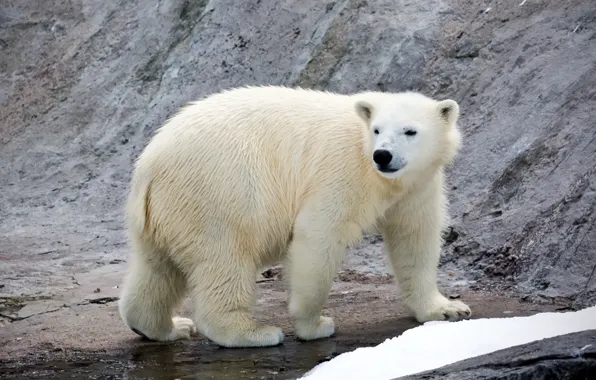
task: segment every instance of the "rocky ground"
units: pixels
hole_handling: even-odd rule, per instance
[[[463,151],[448,173],[452,218],[442,261],[441,284],[446,293],[461,297],[473,305],[476,315],[514,315],[543,310],[579,308],[596,303],[596,119],[596,4],[590,0],[542,1],[469,0],[416,2],[412,0],[264,1],[116,0],[97,2],[82,0],[4,0],[0,6],[0,322],[0,373],[7,376],[51,377],[69,374],[129,372],[129,377],[212,371],[215,379],[246,370],[245,376],[281,377],[311,368],[316,360],[362,345],[377,343],[414,325],[398,304],[378,237],[370,236],[350,250],[335,286],[328,310],[338,318],[338,338],[314,344],[294,344],[290,335],[286,348],[246,353],[216,349],[201,339],[166,347],[138,342],[119,322],[114,303],[126,265],[127,255],[121,212],[132,163],[154,130],[181,104],[225,88],[247,84],[286,84],[344,92],[371,89],[392,91],[415,89],[436,97],[457,99],[462,109]],[[288,327],[281,281],[271,276],[261,284],[260,316]],[[271,369],[283,361],[286,371]]]
[[[125,327],[119,319],[115,299],[118,293],[112,288],[119,283],[122,272],[102,269],[80,280],[80,288],[49,305],[47,301],[32,302],[16,313],[16,318],[22,318],[3,328],[0,338],[5,345],[0,353],[0,376],[4,379],[122,378],[135,379],[266,379],[285,380],[296,379],[319,363],[359,347],[375,345],[418,325],[400,304],[393,285],[382,278],[369,278],[367,282],[338,281],[335,285],[324,313],[334,316],[338,331],[333,338],[305,343],[296,341],[286,309],[285,294],[282,281],[262,279],[257,314],[259,320],[282,327],[287,335],[283,345],[271,348],[255,349],[221,349],[198,335],[191,340],[165,344],[144,341]],[[540,311],[554,311],[564,309],[564,305],[537,305],[481,292],[472,292],[459,289],[462,293],[449,293],[464,300],[474,309],[475,317],[502,317],[533,314]],[[187,302],[180,314],[191,315]]]

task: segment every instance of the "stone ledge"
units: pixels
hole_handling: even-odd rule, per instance
[[[465,360],[437,369],[413,375],[397,378],[401,380],[509,380],[545,380],[556,379],[579,380],[596,379],[596,330],[588,330],[533,342],[528,344],[513,347],[478,357]]]

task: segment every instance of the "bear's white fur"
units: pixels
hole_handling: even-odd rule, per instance
[[[284,260],[289,286],[289,310],[298,337],[305,340],[329,337],[335,332],[333,319],[320,315],[346,247],[358,241],[364,232],[380,228],[395,276],[407,304],[419,322],[470,316],[470,308],[462,302],[448,300],[438,290],[436,280],[442,232],[447,216],[443,169],[457,153],[461,137],[457,127],[459,108],[454,100],[437,101],[414,92],[394,93],[367,92],[350,95],[270,86],[240,88],[216,94],[186,106],[161,127],[136,162],[127,207],[128,226],[133,253],[119,306],[122,318],[132,330],[148,338],[163,341],[188,338],[195,328],[218,345],[229,347],[271,346],[283,342],[284,335],[279,327],[258,325],[253,316],[257,274],[262,267]],[[188,291],[192,297],[194,309],[192,320],[173,316],[173,311]]]

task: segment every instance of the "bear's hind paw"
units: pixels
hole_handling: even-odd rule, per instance
[[[328,317],[321,316],[317,324],[313,326],[312,322],[308,323],[304,321],[296,321],[295,326],[296,334],[298,338],[305,341],[319,339],[324,338],[328,338],[334,334],[335,327],[334,322],[332,318]]]
[[[254,336],[253,341],[255,342],[254,346],[275,346],[280,344],[284,341],[285,336],[281,328],[273,326],[264,326],[253,332]]]
[[[233,332],[228,329],[224,334],[218,334],[211,331],[208,337],[217,344],[224,347],[231,348],[265,347],[277,346],[283,342],[285,336],[281,328],[273,326],[260,326],[255,329],[249,330],[241,330]]]
[[[172,341],[184,339],[190,339],[191,335],[196,333],[197,329],[194,323],[191,319],[179,317],[172,317],[173,326],[168,336],[168,341]]]

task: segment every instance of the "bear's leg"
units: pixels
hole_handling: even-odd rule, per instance
[[[335,328],[333,318],[321,316],[322,310],[327,300],[337,268],[342,259],[345,252],[345,247],[339,243],[340,239],[331,231],[324,228],[322,224],[310,222],[308,215],[299,215],[294,226],[293,238],[288,251],[287,266],[286,270],[289,280],[289,314],[293,319],[295,331],[298,338],[304,340],[311,340],[329,337],[334,334]]]
[[[210,262],[202,262],[191,270],[189,279],[189,283],[195,306],[194,319],[199,331],[208,338],[217,344],[227,348],[242,347],[261,347],[274,346],[283,342],[284,334],[280,328],[273,326],[265,326],[258,324],[253,315],[253,309],[256,302],[256,288],[257,266],[250,261],[242,259],[244,255],[233,253],[231,247],[224,247],[222,241],[218,241],[213,247],[218,247],[217,251],[212,252]]]
[[[438,194],[436,199],[430,198],[425,201],[417,202],[412,202],[408,205],[400,205],[388,213],[382,228],[385,246],[398,284],[402,291],[405,304],[412,310],[416,319],[420,322],[435,320],[455,320],[471,316],[471,310],[465,303],[455,300],[449,300],[440,293],[437,284],[437,271],[439,262],[441,246],[441,228],[444,218],[443,212],[444,206],[440,203],[442,195]]]
[[[178,306],[184,295],[186,284],[184,276],[162,252],[147,244],[133,242],[133,251],[130,272],[124,282],[122,293],[119,302],[119,312],[126,325],[134,332],[141,336],[151,340],[162,341],[171,341],[190,338],[190,334],[196,331],[195,326],[191,319],[173,316],[174,308]]]

